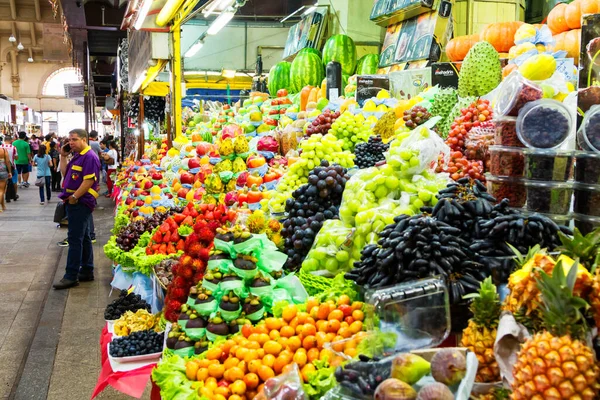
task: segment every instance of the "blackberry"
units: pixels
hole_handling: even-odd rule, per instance
[[[355,164],[361,169],[375,166],[379,162],[385,160],[384,152],[386,152],[389,148],[389,144],[383,144],[381,136],[371,136],[366,143],[360,143],[355,146]]]
[[[159,353],[163,351],[164,333],[158,333],[152,330],[146,330],[144,331],[136,331],[127,336],[117,337],[109,344],[109,354],[113,357],[125,357]]]

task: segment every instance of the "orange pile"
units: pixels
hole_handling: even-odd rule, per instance
[[[307,312],[298,312],[296,305],[288,305],[283,309],[282,318],[267,318],[255,326],[249,325],[242,326],[241,333],[219,345],[209,349],[204,360],[192,359],[186,365],[186,374],[188,379],[203,382],[198,390],[199,394],[215,400],[251,400],[260,392],[265,381],[286,371],[292,363],[297,363],[305,383],[311,373],[316,371],[313,361],[327,358],[332,365],[341,360],[324,344],[350,339],[340,343],[333,344],[333,349],[350,357],[355,357],[357,344],[366,334],[363,330],[363,303],[357,301],[351,304],[349,296],[341,295],[336,304],[332,301],[321,303],[312,298],[307,301]]]

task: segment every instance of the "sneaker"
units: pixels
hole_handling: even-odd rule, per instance
[[[57,243],[58,246],[61,247],[67,247],[69,246],[68,239],[64,239],[64,240]]]
[[[27,182],[26,182],[23,184],[25,188],[29,188],[30,186],[31,185]]]
[[[64,278],[58,283],[53,285],[54,289],[57,290],[67,289],[73,287],[78,286],[79,282],[76,280],[71,280]]]
[[[94,244],[97,242],[96,238],[92,238],[94,239],[91,239],[91,243]]]
[[[45,202],[40,202],[40,205],[45,205]]]

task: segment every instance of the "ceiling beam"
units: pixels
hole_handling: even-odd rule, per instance
[[[30,22],[47,23],[60,24],[60,19],[54,19],[51,9],[46,7],[41,7],[41,20],[36,20],[35,10],[32,5],[28,6],[23,5],[19,6],[17,18],[18,22]],[[0,4],[0,21],[14,21],[13,17],[12,19],[11,9],[8,4]]]
[[[34,47],[37,46],[37,41],[35,29],[35,23],[30,23],[30,30],[31,42]]]
[[[36,19],[37,21],[41,21],[41,13],[40,0],[34,0],[35,12]]]
[[[9,0],[11,16],[12,19],[15,20],[17,19],[17,13],[16,4],[16,0]]]

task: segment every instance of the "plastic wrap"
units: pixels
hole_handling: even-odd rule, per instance
[[[352,268],[350,261],[351,257],[352,242],[355,230],[354,228],[344,226],[343,222],[339,220],[328,220],[323,223],[322,228],[317,235],[310,251],[302,264],[302,268],[307,272],[319,275],[332,277],[341,272],[345,272]]]
[[[488,147],[495,144],[495,137],[496,129],[494,123],[487,122],[486,125],[473,127],[469,132],[467,137],[465,140],[466,152],[465,154],[468,159],[473,160],[480,160],[484,162],[484,164],[488,161],[490,156]]]
[[[255,398],[255,400],[309,400],[303,389],[302,379],[297,364],[294,363],[288,371],[276,377],[268,379],[265,383],[263,389]]]
[[[419,174],[425,171],[433,168],[438,159],[440,154],[449,155],[450,151],[449,147],[444,143],[443,139],[434,132],[422,126],[415,129],[403,140],[397,139],[391,142],[390,148],[386,155],[386,160],[389,165],[396,170],[400,171],[400,176],[405,176]]]

